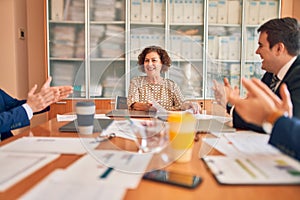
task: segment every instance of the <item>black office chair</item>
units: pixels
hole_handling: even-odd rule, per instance
[[[116,96],[115,103],[115,109],[128,109],[127,101],[127,97],[121,96]]]

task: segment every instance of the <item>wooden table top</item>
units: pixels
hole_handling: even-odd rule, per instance
[[[199,157],[199,150],[205,148],[205,143],[201,143],[201,139],[193,146],[193,153],[191,162],[185,163],[173,163],[164,169],[175,171],[195,174],[203,178],[201,185],[194,189],[188,189],[146,180],[141,180],[141,181],[137,189],[127,191],[124,199],[128,200],[143,199],[183,199],[187,200],[192,199],[249,199],[258,199],[300,199],[300,187],[296,185],[222,185],[217,182],[214,177],[208,169],[205,164]],[[40,169],[35,172],[5,191],[0,193],[0,199],[16,199],[34,186],[45,177],[56,169],[61,168],[66,168],[81,157],[81,155],[61,155],[59,158]],[[67,122],[57,122],[56,118],[45,123],[31,129],[30,130],[1,142],[1,146],[23,136],[38,136],[61,137],[78,137],[77,133],[62,133],[58,131],[58,128]],[[220,153],[213,149],[209,149],[209,154],[218,154]],[[207,134],[201,134],[200,138],[209,136]],[[115,138],[116,142],[119,138]]]

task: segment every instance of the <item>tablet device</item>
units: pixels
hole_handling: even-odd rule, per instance
[[[94,125],[93,132],[101,132],[101,131],[109,126],[113,120],[114,119],[94,119]],[[77,124],[76,120],[74,120],[60,127],[59,130],[61,132],[77,132]]]

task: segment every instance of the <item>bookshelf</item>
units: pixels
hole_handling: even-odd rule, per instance
[[[232,85],[241,86],[240,77],[261,77],[259,58],[255,54],[258,34],[255,32],[259,25],[271,18],[278,17],[281,9],[281,0],[146,0],[47,0],[48,74],[53,77],[53,85],[69,84],[74,86],[75,92],[72,98],[92,98],[96,100],[113,100],[117,95],[126,96],[131,78],[142,74],[137,69],[137,57],[144,47],[151,45],[159,45],[166,49],[172,58],[173,64],[169,71],[165,76],[173,80],[180,86],[183,93],[187,98],[200,100],[213,99],[213,94],[211,88],[213,79],[221,81],[224,77],[228,77]]]

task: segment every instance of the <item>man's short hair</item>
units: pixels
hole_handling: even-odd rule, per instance
[[[296,18],[286,17],[284,18],[278,18],[269,20],[258,28],[257,32],[266,32],[267,34],[267,39],[269,43],[271,48],[278,43],[281,42],[284,44],[289,54],[295,56],[299,54],[300,46],[300,32],[299,23]]]

